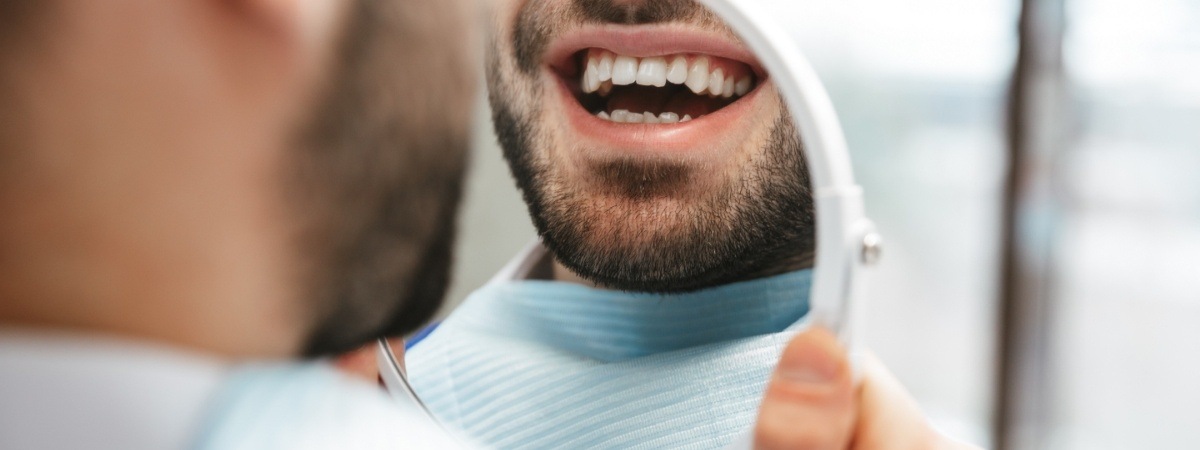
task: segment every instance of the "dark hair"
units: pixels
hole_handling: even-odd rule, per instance
[[[28,41],[28,34],[40,23],[44,16],[52,9],[55,2],[51,0],[0,0],[0,47],[6,47],[20,41]]]
[[[428,321],[439,308],[448,282],[457,208],[461,192],[476,84],[474,55],[464,2],[443,0],[422,2],[363,0],[356,2],[337,56],[335,73],[311,120],[302,133],[294,189],[297,214],[308,220],[301,244],[310,258],[306,283],[314,317],[305,352],[309,355],[326,355],[354,349],[376,338],[410,333]]]
[[[21,139],[24,99],[15,86],[11,77],[14,66],[23,63],[18,59],[19,54],[30,51],[34,43],[39,41],[46,21],[56,4],[55,0],[0,0],[0,177],[3,176],[12,152],[21,147]]]

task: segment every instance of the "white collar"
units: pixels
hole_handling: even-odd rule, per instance
[[[64,448],[176,449],[188,447],[202,419],[209,399],[227,374],[229,366],[226,362],[173,348],[105,336],[0,328],[0,425],[0,448]]]

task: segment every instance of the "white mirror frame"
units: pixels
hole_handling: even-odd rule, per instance
[[[851,353],[856,349],[855,331],[861,312],[865,268],[875,263],[881,250],[881,240],[873,224],[865,215],[861,187],[855,183],[845,136],[828,93],[792,35],[762,7],[761,0],[699,0],[725,21],[746,43],[766,69],[789,109],[799,132],[809,171],[817,215],[817,255],[810,301],[811,311],[800,326],[819,325],[832,331]]]

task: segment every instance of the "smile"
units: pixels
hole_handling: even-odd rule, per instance
[[[754,76],[747,65],[731,60],[706,55],[682,54],[641,58],[618,54],[602,49],[588,49],[580,57],[585,61],[580,79],[580,93],[575,97],[585,109],[602,119],[620,123],[670,124],[689,121],[720,109],[749,93],[755,85]]]
[[[731,38],[675,25],[610,26],[577,31],[564,35],[551,45],[545,58],[551,74],[559,83],[558,93],[569,122],[581,138],[599,142],[609,149],[670,152],[690,150],[724,135],[746,116],[757,93],[769,80],[749,51]]]

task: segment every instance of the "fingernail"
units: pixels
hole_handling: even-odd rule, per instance
[[[839,375],[840,365],[840,356],[828,348],[809,342],[797,342],[787,348],[779,364],[779,377],[792,382],[811,384],[824,384],[834,382]]]

